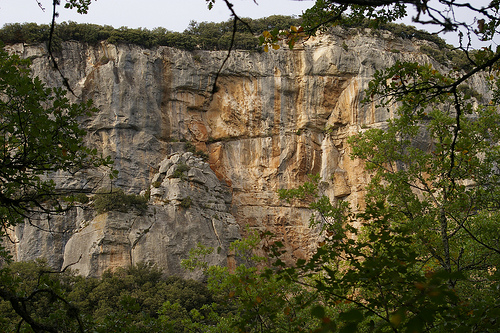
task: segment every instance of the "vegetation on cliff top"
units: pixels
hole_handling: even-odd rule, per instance
[[[96,44],[103,41],[115,44],[133,44],[148,48],[159,46],[167,46],[185,50],[227,50],[231,44],[233,23],[229,21],[217,23],[209,22],[194,22],[182,33],[169,31],[164,28],[158,28],[151,30],[139,28],[135,29],[123,27],[117,29],[110,26],[103,26],[92,24],[80,24],[73,22],[64,22],[56,26],[53,37],[53,43],[57,45],[64,41],[76,41],[91,44]],[[402,24],[386,22],[378,25],[377,29],[371,29],[371,33],[377,34],[381,30],[391,31],[396,37],[407,39],[416,39],[429,41],[434,44],[421,46],[420,50],[442,64],[462,68],[470,68],[470,64],[465,54],[456,50],[437,35]],[[260,19],[244,19],[252,29],[252,32],[244,24],[238,24],[233,45],[233,49],[250,50],[262,50],[261,41],[256,37],[264,31],[278,31],[303,24],[301,18],[276,15]],[[48,42],[50,35],[50,26],[31,23],[6,24],[0,31],[0,40],[7,44],[20,43],[43,43]],[[347,34],[358,33],[367,28],[374,28],[370,20],[363,20],[355,23],[349,21],[342,24]]]
[[[85,43],[94,44],[104,41],[111,43],[122,43],[133,44],[149,48],[157,46],[168,46],[188,50],[227,50],[231,42],[233,23],[229,21],[217,23],[209,22],[198,22],[192,21],[188,28],[183,32],[173,32],[163,28],[158,28],[151,30],[139,28],[135,29],[124,27],[116,28],[91,24],[81,24],[73,22],[62,22],[56,26],[53,37],[55,42],[68,41],[77,41]],[[260,35],[263,31],[288,29],[292,26],[299,26],[303,23],[301,18],[287,16],[276,15],[265,18],[259,19],[244,18],[244,20],[252,30],[242,24],[237,25],[234,49],[254,50],[261,49],[260,42],[256,36]],[[0,40],[7,44],[20,43],[37,43],[48,42],[50,35],[50,25],[30,23],[6,24],[0,31]],[[402,24],[386,23],[380,25],[378,29],[390,31],[397,37],[408,39],[413,38],[429,41],[436,44],[437,48],[442,50],[451,49],[444,40],[434,34]],[[361,29],[372,27],[369,20],[360,22],[343,24],[342,27]]]
[[[68,41],[70,40],[93,44],[105,41],[112,43],[123,43],[139,45],[148,48],[156,46],[168,46],[188,50],[200,49],[207,50],[227,50],[231,42],[233,25],[230,21],[218,23],[204,22],[197,23],[193,21],[183,33],[169,31],[164,28],[158,28],[151,30],[139,28],[135,29],[124,27],[116,29],[110,26],[103,26],[92,24],[80,24],[73,22],[64,22],[57,25],[54,32],[54,42]],[[16,24],[6,24],[0,31],[0,39],[5,43],[33,43],[48,42],[50,35],[50,25],[40,25],[33,23]],[[293,25],[300,25],[301,20],[299,18],[277,15],[262,19],[245,19],[252,30],[259,33],[268,29],[286,29]],[[238,49],[246,49],[253,50],[259,48],[258,39],[243,24],[237,25],[236,39],[234,47]]]

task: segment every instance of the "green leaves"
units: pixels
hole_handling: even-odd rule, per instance
[[[38,78],[32,78],[29,69],[29,62],[6,52],[1,48],[0,53],[0,145],[0,218],[4,230],[21,222],[33,213],[58,214],[71,206],[72,201],[64,201],[62,193],[57,189],[54,181],[50,179],[50,173],[63,172],[73,174],[82,170],[102,166],[110,166],[111,160],[98,157],[97,152],[84,146],[85,131],[79,127],[78,119],[94,111],[90,101],[73,105],[66,97],[66,92],[60,88],[48,89]],[[58,288],[46,284],[34,299],[50,297],[63,301],[58,295]],[[5,290],[4,298],[17,299],[16,290]],[[28,316],[43,322],[45,318],[35,313],[28,312]],[[46,313],[47,319],[60,310],[51,306],[50,311]]]
[[[296,43],[307,36],[304,31],[303,27],[292,26],[291,25],[289,29],[281,29],[275,28],[269,31],[267,30],[263,31],[263,32],[259,38],[260,45],[263,45],[264,52],[268,52],[270,49],[276,50],[280,49],[282,41],[288,45],[289,49],[293,49]]]
[[[497,124],[500,120],[498,110],[490,105],[479,105],[480,97],[469,88],[457,84],[457,71],[441,72],[426,64],[396,62],[393,66],[377,72],[369,87],[365,104],[377,100],[379,107],[391,107],[396,110],[395,118],[389,122],[385,130],[369,130],[350,139],[353,150],[353,156],[365,160],[368,170],[373,173],[367,197],[371,203],[363,217],[371,225],[362,233],[372,244],[372,251],[358,267],[360,271],[372,262],[380,279],[393,282],[390,286],[379,282],[376,290],[372,284],[363,285],[363,290],[376,294],[377,290],[400,302],[391,306],[394,315],[385,319],[388,323],[413,331],[427,331],[429,327],[450,326],[470,327],[478,324],[469,316],[470,306],[465,304],[466,300],[473,299],[486,311],[495,307],[497,302],[484,298],[484,294],[498,294],[489,283],[484,283],[490,269],[497,266],[500,250],[495,240],[499,233],[493,232],[487,237],[483,232],[499,221],[493,207],[497,207],[499,183],[496,168],[500,161],[499,148],[500,137]],[[386,232],[373,233],[373,218],[383,216],[390,227]],[[371,208],[375,202],[384,203],[375,209]],[[414,281],[414,287],[401,281]],[[485,54],[484,62],[494,56]],[[381,271],[376,264],[386,268]],[[479,51],[475,57],[483,56]],[[400,252],[391,247],[396,245]]]
[[[36,216],[62,213],[72,207],[75,200],[64,200],[69,193],[76,193],[85,189],[72,188],[65,191],[57,188],[55,181],[50,178],[54,173],[59,172],[69,178],[81,171],[102,166],[109,167],[113,163],[110,159],[99,156],[95,150],[85,147],[83,139],[87,133],[79,125],[79,120],[94,112],[91,101],[72,104],[66,96],[66,91],[60,88],[48,88],[36,77],[32,77],[29,68],[30,63],[6,52],[2,47],[0,51],[0,217],[1,227],[0,236],[5,237],[6,231],[25,220]],[[47,331],[56,331],[58,325],[76,330],[76,325],[81,326],[76,308],[61,297],[61,286],[57,280],[47,278],[48,268],[35,274],[30,278],[38,278],[38,286],[32,290],[21,290],[22,280],[9,278],[10,270],[2,266],[0,270],[2,281],[0,292],[0,297],[12,304],[12,308],[36,331],[45,326]],[[5,250],[1,247],[2,261],[11,259]]]
[[[0,148],[0,196],[3,227],[17,224],[33,210],[49,212],[62,210],[56,197],[55,183],[46,177],[52,172],[65,172],[72,174],[81,170],[101,166],[109,166],[112,162],[97,155],[97,152],[86,147],[82,142],[86,132],[79,127],[79,119],[96,110],[91,107],[91,101],[75,104],[69,102],[63,89],[59,88],[46,88],[38,78],[32,78],[29,69],[29,62],[14,55],[10,55],[2,49],[0,55]]]
[[[214,4],[215,4],[215,0],[206,0],[208,9],[210,10],[212,9]]]
[[[309,35],[314,35],[319,30],[325,30],[326,27],[340,24],[346,26],[362,26],[368,21],[371,28],[376,28],[385,23],[397,20],[406,16],[406,5],[395,1],[391,4],[374,6],[370,5],[363,5],[345,4],[339,4],[334,1],[326,0],[318,0],[313,7],[305,11],[302,16],[304,21],[303,26],[304,31]]]
[[[92,0],[66,0],[66,2],[63,8],[67,8],[71,9],[76,8],[77,12],[80,14],[86,14],[88,13],[89,5],[90,5]]]

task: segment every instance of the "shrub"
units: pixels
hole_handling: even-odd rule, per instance
[[[185,146],[186,151],[191,152],[192,152],[194,155],[196,151],[196,147],[190,142],[187,142],[186,141]]]
[[[190,167],[187,165],[183,163],[180,163],[176,168],[171,177],[174,178],[183,178],[184,176],[184,172],[186,172],[190,170]]]
[[[86,194],[82,193],[79,193],[72,195],[70,198],[71,201],[80,203],[85,204],[89,202],[90,200]]]
[[[190,207],[192,204],[192,200],[190,196],[187,196],[187,197],[181,200],[180,205],[181,207],[186,209],[190,208]]]
[[[115,189],[109,190],[105,189],[101,189],[94,197],[93,205],[97,213],[101,214],[105,212],[112,211],[128,212],[130,208],[134,208],[138,210],[142,213],[147,209],[148,198],[140,195],[132,194],[125,194],[122,189]]]
[[[194,155],[199,157],[205,161],[207,161],[209,157],[210,156],[206,153],[200,150],[196,149],[196,147],[189,141],[185,143],[185,147],[186,151],[193,153]]]

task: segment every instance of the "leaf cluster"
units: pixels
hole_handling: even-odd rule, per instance
[[[262,250],[268,251],[275,246],[282,246],[280,242],[273,241],[273,237],[270,233],[250,231],[246,238],[232,243],[231,248],[237,258],[247,258],[232,271],[226,267],[210,266],[206,263],[205,258],[213,253],[214,249],[200,245],[190,253],[189,259],[183,261],[183,265],[190,269],[202,269],[207,277],[207,288],[215,294],[223,296],[226,307],[224,311],[217,315],[211,314],[216,323],[213,327],[217,332],[232,332],[236,331],[253,332],[290,332],[309,331],[318,326],[321,320],[311,314],[311,307],[320,300],[317,293],[289,280],[283,279],[271,269],[266,269],[264,265],[271,265],[268,256],[262,257],[255,253]],[[192,320],[185,320],[181,323],[186,327],[198,328],[202,331],[211,331],[210,327],[201,325],[192,315]],[[214,304],[213,309],[220,309],[220,305],[216,308]]]
[[[111,159],[99,156],[96,150],[86,147],[83,142],[86,133],[79,125],[80,120],[91,115],[95,111],[91,101],[72,104],[66,96],[66,91],[60,88],[48,88],[37,78],[31,76],[28,60],[22,60],[14,55],[10,55],[2,48],[0,52],[0,201],[0,218],[4,227],[16,224],[22,219],[28,217],[31,212],[38,211],[53,213],[61,212],[66,208],[59,199],[61,195],[67,194],[56,189],[54,182],[47,177],[52,172],[65,172],[68,176],[74,175],[82,170],[102,166],[109,167],[112,163]]]

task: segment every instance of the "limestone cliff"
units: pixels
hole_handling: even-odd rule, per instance
[[[213,260],[218,263],[226,262],[228,242],[238,237],[245,226],[269,230],[281,236],[294,257],[304,257],[314,248],[317,232],[309,228],[309,213],[306,208],[281,202],[276,195],[277,189],[295,187],[307,180],[307,174],[321,174],[323,191],[334,200],[348,200],[354,208],[363,206],[363,190],[367,180],[360,161],[350,159],[347,137],[368,127],[381,126],[392,114],[392,110],[375,109],[374,105],[360,105],[364,90],[376,70],[392,64],[398,59],[425,62],[434,62],[418,50],[423,41],[397,39],[388,32],[378,36],[368,33],[347,33],[339,29],[307,41],[293,50],[283,49],[267,53],[235,51],[221,73],[216,94],[211,94],[214,77],[227,53],[220,51],[183,51],[166,47],[146,49],[131,45],[102,44],[97,47],[71,42],[63,43],[58,62],[76,95],[83,99],[92,98],[100,113],[81,121],[88,131],[87,142],[113,158],[120,177],[113,184],[133,194],[150,189],[151,195],[148,211],[144,214],[111,212],[99,215],[88,209],[80,208],[67,215],[39,222],[53,233],[49,233],[28,225],[16,229],[15,255],[19,261],[46,255],[55,267],[78,261],[76,267],[84,274],[99,275],[103,269],[140,261],[155,262],[172,274],[183,275],[178,263],[197,242],[224,249]],[[34,72],[51,85],[60,85],[60,76],[52,69],[43,46],[13,45],[11,51],[32,59]],[[208,156],[207,164],[186,151],[183,141],[188,141]],[[173,170],[181,162],[190,168],[182,178],[171,178]],[[81,176],[92,184],[103,178],[97,172]],[[60,177],[60,181],[67,186],[84,181]],[[180,203],[188,196],[192,201],[188,208]]]

